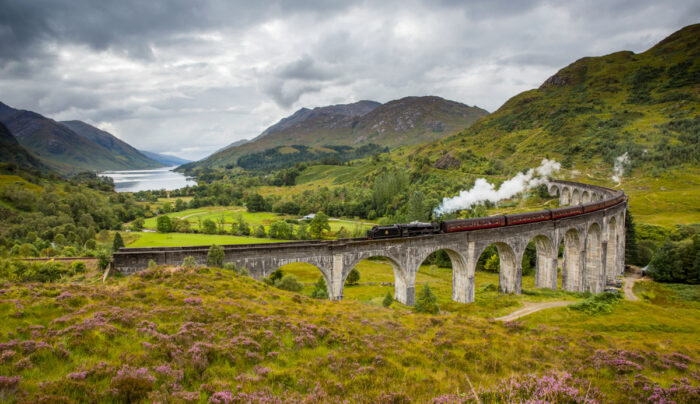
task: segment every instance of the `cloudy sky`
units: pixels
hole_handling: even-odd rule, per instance
[[[58,120],[81,119],[110,132],[138,148],[198,159],[233,141],[252,137],[297,109],[369,99],[383,102],[411,95],[435,95],[494,111],[509,98],[522,91],[539,86],[548,76],[579,58],[626,50],[641,52],[683,26],[700,22],[700,3],[696,0],[505,1],[471,0],[414,1],[410,0],[364,1],[300,0],[296,1],[86,0],[0,0],[0,101],[16,108],[32,110]]]

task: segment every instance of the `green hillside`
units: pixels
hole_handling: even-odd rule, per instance
[[[67,127],[77,134],[102,146],[114,154],[117,160],[126,164],[133,169],[157,168],[163,166],[163,164],[147,156],[130,145],[107,132],[81,121],[75,120],[70,121],[62,121],[61,124]]]
[[[92,136],[81,136],[67,126],[32,111],[17,110],[0,102],[0,120],[11,132],[22,146],[41,162],[52,169],[62,174],[70,174],[83,171],[96,171],[154,168],[162,165],[147,158],[134,149],[105,132]],[[94,133],[98,129],[91,127]]]
[[[0,122],[0,162],[5,163],[10,163],[15,165],[21,169],[29,169],[45,171],[49,169],[40,162],[23,148],[5,125]]]
[[[537,165],[547,155],[562,161],[565,168],[576,169],[611,177],[615,158],[628,152],[629,162],[626,172],[633,177],[655,177],[663,175],[667,170],[696,170],[700,161],[700,97],[700,25],[693,25],[680,30],[644,53],[618,52],[606,56],[583,58],[562,69],[536,89],[524,92],[512,98],[490,116],[456,135],[418,149],[422,155],[436,159],[444,156],[447,151],[462,162],[461,171],[468,171],[479,165],[472,161],[471,154],[497,160],[503,165],[517,169]]]

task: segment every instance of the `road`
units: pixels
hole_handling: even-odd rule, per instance
[[[635,301],[639,301],[638,297],[634,294],[633,289],[635,282],[640,279],[639,275],[635,274],[631,274],[623,277],[624,285],[624,292],[626,300]]]
[[[496,321],[512,321],[524,316],[531,314],[540,310],[551,308],[566,306],[575,302],[571,301],[550,301],[552,302],[530,303],[525,303],[525,307],[509,314],[501,317],[495,318]]]

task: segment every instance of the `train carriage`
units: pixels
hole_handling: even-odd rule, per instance
[[[446,233],[481,229],[506,226],[505,216],[501,215],[502,216],[494,216],[469,219],[459,219],[443,221],[441,224],[442,231]]]
[[[523,224],[544,221],[551,219],[551,213],[549,210],[520,213],[506,215],[506,223],[508,226],[513,225]]]

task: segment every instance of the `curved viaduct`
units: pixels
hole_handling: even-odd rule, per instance
[[[429,255],[438,250],[445,250],[451,259],[453,268],[453,300],[464,303],[474,302],[476,264],[479,257],[486,247],[495,244],[500,258],[499,291],[503,293],[522,293],[522,259],[527,244],[534,240],[537,251],[535,275],[537,288],[558,288],[557,273],[559,248],[563,242],[562,290],[602,292],[607,282],[623,273],[625,240],[624,222],[627,201],[605,209],[560,219],[526,224],[462,232],[380,240],[354,239],[326,241],[306,241],[266,244],[224,245],[225,260],[247,268],[255,279],[261,279],[287,263],[304,262],[316,266],[325,278],[331,300],[342,300],[345,278],[360,261],[372,257],[384,257],[392,264],[395,278],[395,298],[406,305],[414,305],[416,276],[420,266]],[[209,246],[198,247],[122,248],[113,255],[112,268],[126,275],[143,270],[151,259],[160,265],[180,265],[185,257],[193,256],[199,264],[205,264]],[[559,196],[561,206],[574,205],[611,198],[616,191],[602,187],[565,181],[549,181],[549,194]]]

